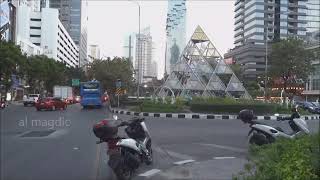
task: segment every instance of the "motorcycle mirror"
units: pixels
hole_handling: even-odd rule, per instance
[[[118,120],[118,116],[117,115],[113,115],[113,119],[116,120]]]
[[[275,114],[273,115],[277,117],[280,115],[277,113]]]

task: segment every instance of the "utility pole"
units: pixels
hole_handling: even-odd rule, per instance
[[[142,44],[141,39],[140,24],[140,14],[141,16],[140,9],[140,4],[137,2],[139,9],[139,36],[138,40],[140,45],[140,56],[137,57],[139,57],[138,60],[138,80],[137,95],[137,99],[139,99],[140,91],[140,79],[141,73],[141,69],[140,65],[141,67],[142,51]]]

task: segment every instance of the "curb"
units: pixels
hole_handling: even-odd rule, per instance
[[[122,110],[111,109],[111,112],[117,114],[128,115],[139,116],[148,117],[161,118],[165,118],[169,119],[172,118],[191,119],[203,119],[220,120],[237,119],[237,115],[228,115],[208,114],[188,113],[157,113],[141,112],[137,112]],[[276,120],[280,117],[274,116],[257,116],[256,119],[259,120]],[[306,120],[316,120],[320,119],[320,115],[310,115],[306,116],[300,116]]]

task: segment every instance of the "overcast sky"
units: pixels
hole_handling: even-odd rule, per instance
[[[124,42],[125,38],[129,33],[138,32],[138,6],[133,2],[122,0],[115,1],[89,0],[88,3],[88,14],[89,18],[88,27],[88,44],[98,44],[101,49],[101,56],[124,56]],[[208,1],[195,0],[191,1],[187,1],[187,10],[186,39],[189,40],[197,25],[200,25],[213,43],[222,55],[227,52],[228,49],[233,48],[234,8],[234,0],[212,0]],[[142,1],[138,1],[141,7],[141,29],[150,25],[151,31],[151,35],[156,47],[154,59],[158,64],[158,77],[162,77],[164,70],[164,61],[166,32],[165,32],[167,8],[167,1],[163,0],[159,0],[155,1],[151,0],[146,0]]]

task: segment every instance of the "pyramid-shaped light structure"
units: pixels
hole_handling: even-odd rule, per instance
[[[174,93],[175,96],[235,96],[249,99],[251,97],[247,92],[243,85],[236,76],[230,67],[225,63],[223,58],[200,26],[197,26],[196,30],[195,30],[180,57],[178,62],[174,66],[171,72],[166,80],[157,93],[161,97]],[[222,76],[227,77],[227,82],[226,84],[221,80]]]

